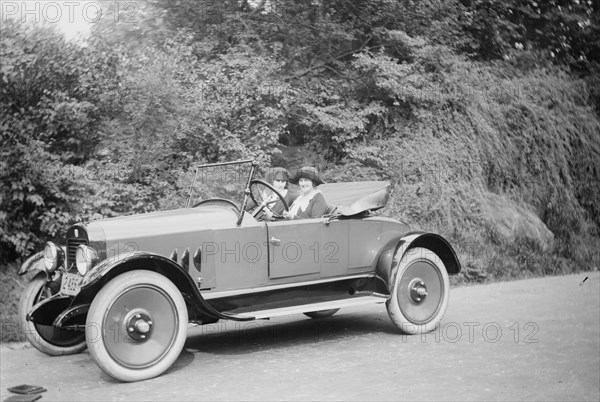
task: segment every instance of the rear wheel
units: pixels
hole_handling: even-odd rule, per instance
[[[40,272],[28,283],[22,293],[19,305],[18,314],[20,325],[24,331],[26,339],[37,349],[44,353],[54,356],[73,354],[78,353],[86,348],[85,334],[82,332],[66,330],[49,325],[44,325],[36,324],[26,319],[27,315],[33,306],[52,295],[51,290],[46,286],[47,282],[47,278],[45,272]]]
[[[307,312],[303,314],[311,318],[322,318],[329,317],[333,315],[339,311],[339,307],[338,309],[320,310],[322,311]]]
[[[392,276],[394,285],[390,299],[386,303],[389,316],[396,326],[404,333],[413,334],[430,332],[439,324],[447,308],[449,297],[449,281],[446,269],[439,256],[429,249],[417,247],[408,250],[402,255],[394,269]]]
[[[87,317],[86,332],[88,347],[92,356],[100,368],[109,375],[121,381],[139,381],[155,377],[163,373],[175,362],[182,350],[187,336],[188,314],[184,299],[179,290],[171,281],[162,275],[149,271],[137,270],[124,273],[114,278],[103,287],[93,300]]]

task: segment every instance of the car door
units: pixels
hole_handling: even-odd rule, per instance
[[[277,221],[268,223],[269,272],[269,278],[273,279],[285,277],[313,274],[318,276],[320,272],[320,263],[314,252],[314,243],[319,241],[321,226],[320,220],[310,219],[305,220],[295,220]]]
[[[221,228],[213,231],[212,241],[203,244],[203,256],[209,267],[214,267],[214,273],[218,290],[238,289],[249,288],[265,285],[268,280],[268,256],[267,245],[264,240],[267,236],[267,228],[264,222],[259,222],[249,219],[244,222],[244,227]]]
[[[299,276],[305,276],[307,280],[324,277],[341,275],[347,273],[348,259],[348,235],[347,224],[337,221],[326,223],[326,219],[306,219],[302,220],[277,221],[268,223],[269,278],[274,279]]]

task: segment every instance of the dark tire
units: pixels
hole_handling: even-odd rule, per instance
[[[86,325],[86,337],[90,353],[100,368],[107,374],[119,380],[129,382],[149,379],[160,375],[170,367],[180,355],[187,337],[188,315],[186,304],[178,288],[166,277],[154,272],[143,270],[136,270],[119,275],[107,283],[95,297],[89,310]]]
[[[28,283],[22,293],[19,305],[18,314],[20,326],[24,331],[26,339],[37,349],[42,352],[52,356],[66,355],[79,353],[86,348],[85,334],[82,332],[66,330],[49,325],[39,325],[27,320],[26,317],[33,306],[51,295],[50,290],[45,286],[47,282],[46,273],[40,272]]]
[[[397,263],[392,272],[392,281],[393,285],[392,294],[386,304],[389,316],[396,326],[404,333],[410,334],[425,333],[434,330],[441,320],[446,311],[449,299],[449,281],[446,269],[440,258],[432,251],[425,248],[417,247],[406,251],[404,255],[393,258]]]
[[[325,310],[310,312],[302,313],[305,315],[311,318],[322,318],[329,317],[333,315],[339,311],[339,307],[338,309],[333,309]]]

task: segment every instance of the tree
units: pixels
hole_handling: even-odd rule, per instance
[[[2,83],[0,104],[2,145],[0,156],[2,162],[0,200],[2,215],[0,226],[0,237],[3,259],[13,258],[16,253],[25,255],[32,251],[43,239],[56,237],[59,227],[73,220],[77,210],[75,199],[85,183],[76,177],[73,168],[85,162],[93,153],[100,140],[99,123],[101,114],[108,108],[106,104],[110,103],[111,80],[105,68],[107,62],[88,50],[68,42],[56,31],[27,26],[8,20],[2,27],[2,39],[0,77]]]

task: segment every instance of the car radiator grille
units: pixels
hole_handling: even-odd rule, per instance
[[[75,263],[75,259],[76,251],[77,247],[82,244],[88,244],[88,241],[84,238],[67,238],[67,266],[69,270],[73,267]]]

